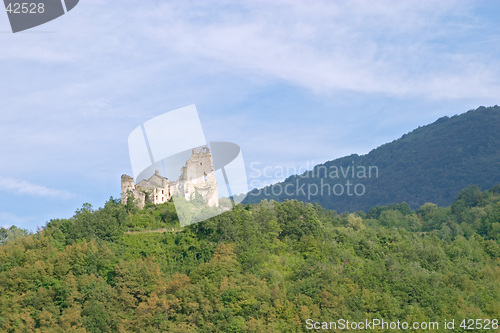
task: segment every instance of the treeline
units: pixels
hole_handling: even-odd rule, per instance
[[[414,211],[405,203],[373,208],[366,212],[338,214],[315,205],[295,201],[269,202],[236,207],[231,211],[181,230],[172,204],[151,205],[140,211],[133,204],[123,205],[111,198],[100,210],[85,204],[71,219],[53,220],[33,235],[16,228],[0,229],[0,332],[307,332],[306,320],[310,318],[316,321],[380,319],[411,322],[474,319],[500,319],[500,185],[484,193],[475,186],[462,190],[452,205],[445,208],[428,203]],[[146,232],[165,228],[167,232]]]

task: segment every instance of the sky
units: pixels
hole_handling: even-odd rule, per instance
[[[283,179],[281,169],[303,170],[325,161],[352,154],[363,154],[420,126],[428,124],[443,116],[452,116],[478,107],[500,104],[500,1],[484,1],[240,1],[82,0],[72,11],[48,23],[23,32],[12,34],[6,13],[0,13],[0,228],[13,225],[35,231],[51,219],[68,218],[86,202],[101,208],[110,197],[120,198],[120,175],[132,174],[127,143],[129,133],[145,121],[174,109],[195,103],[208,141],[228,141],[240,145],[247,169],[250,188]]]

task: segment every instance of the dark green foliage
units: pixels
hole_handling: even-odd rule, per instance
[[[21,233],[0,245],[0,332],[307,332],[306,320],[328,321],[344,318],[359,320],[378,318],[390,321],[439,321],[470,318],[496,319],[500,310],[500,187],[480,193],[474,186],[460,192],[452,206],[445,208],[427,202],[415,212],[405,203],[374,207],[365,213],[339,215],[318,205],[291,200],[280,203],[264,201],[256,205],[236,206],[233,210],[180,230],[172,203],[148,207],[143,210],[132,209],[111,199],[103,208],[95,210],[86,204],[71,219],[50,221],[44,229],[34,234]]]
[[[104,208],[94,211],[90,204],[84,204],[82,208],[76,211],[75,215],[71,219],[59,220],[51,220],[47,225],[45,232],[52,235],[57,244],[62,245],[67,245],[72,243],[77,240],[86,240],[97,239],[107,241],[113,241],[120,237],[122,233],[128,217],[125,206],[112,198],[105,204]]]
[[[451,212],[455,215],[460,215],[464,213],[467,209],[475,206],[481,201],[482,195],[481,191],[477,185],[473,185],[459,192],[458,196],[454,203],[451,206]]]
[[[292,176],[282,182],[263,189],[251,191],[244,202],[257,203],[264,199],[280,201],[291,199],[307,202],[316,202],[329,209],[353,212],[361,210],[368,211],[371,207],[405,202],[414,210],[429,201],[440,206],[447,206],[451,204],[461,189],[475,184],[482,189],[487,189],[500,183],[500,106],[482,107],[451,118],[444,117],[429,125],[420,127],[396,140],[381,146],[362,156],[354,155],[341,158],[318,165],[313,170],[300,175]],[[351,194],[355,184],[362,184],[366,190],[363,195],[347,195],[346,181],[351,183]],[[343,185],[345,190],[344,195],[327,194],[328,184],[331,188],[337,184]],[[353,178],[350,170],[343,175],[340,171],[338,179],[330,172],[336,168],[352,168],[356,171]],[[377,166],[378,177],[374,170],[369,178],[369,172],[357,174],[360,166],[367,169],[371,166]],[[316,185],[318,189],[324,187],[323,194],[314,195]],[[313,186],[312,190],[308,194],[307,190],[308,186]],[[291,195],[286,195],[285,188]]]

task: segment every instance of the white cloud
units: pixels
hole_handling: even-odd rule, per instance
[[[61,199],[67,199],[71,198],[75,196],[73,193],[63,190],[54,189],[39,185],[33,184],[29,182],[12,178],[4,177],[0,176],[0,190],[12,192],[19,195],[26,195],[44,197],[51,197]]]
[[[401,2],[383,1],[372,3],[364,1],[334,2],[287,1],[270,3],[271,2],[246,2],[238,7],[219,8],[217,14],[200,4],[192,6],[173,6],[165,3],[146,16],[152,21],[144,27],[148,33],[145,38],[192,61],[204,63],[213,70],[238,73],[249,76],[264,76],[274,80],[283,80],[319,93],[331,93],[339,90],[367,93],[380,93],[395,96],[417,96],[431,98],[452,99],[497,97],[500,91],[499,68],[497,60],[488,59],[481,54],[481,50],[473,50],[460,43],[461,38],[478,31],[479,24],[474,17],[467,16],[469,4],[451,1],[438,3],[410,1]]]

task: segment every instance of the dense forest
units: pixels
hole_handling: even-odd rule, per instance
[[[443,117],[429,125],[420,127],[396,140],[381,146],[362,156],[353,155],[330,161],[314,167],[311,171],[289,177],[285,181],[260,189],[253,190],[246,198],[246,203],[257,203],[264,199],[280,201],[295,199],[299,201],[319,203],[323,207],[340,211],[348,211],[367,210],[375,206],[406,202],[415,210],[428,201],[443,206],[450,205],[460,190],[472,184],[477,184],[483,191],[500,183],[500,106],[484,107],[451,117]]]
[[[124,206],[112,197],[103,208],[94,209],[86,203],[71,219],[52,220],[34,234],[15,227],[0,230],[0,332],[308,332],[306,320],[325,321],[344,319],[354,321],[377,318],[389,321],[426,322],[437,321],[441,327],[427,332],[443,332],[443,320],[500,319],[500,185],[483,192],[475,185],[462,190],[450,207],[443,208],[429,202],[414,210],[406,203],[375,207],[366,212],[339,214],[315,204],[290,201],[240,205],[220,216],[180,229],[173,203],[147,206],[141,211],[131,202]],[[458,326],[453,332],[466,331]]]

